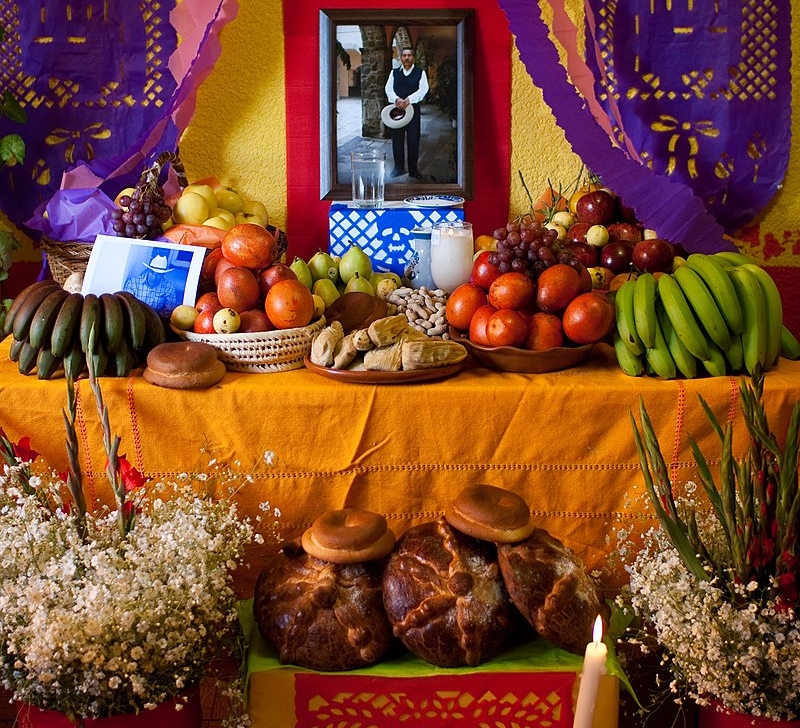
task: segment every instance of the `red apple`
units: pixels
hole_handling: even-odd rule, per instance
[[[607,244],[601,248],[599,258],[599,265],[609,269],[615,274],[624,272],[630,269],[632,263],[634,244],[623,240],[619,240]]]
[[[568,242],[586,242],[586,234],[592,224],[585,222],[575,222],[567,229],[566,240]]]
[[[599,189],[585,194],[578,199],[576,203],[576,215],[579,222],[584,222],[590,225],[600,224],[605,225],[609,223],[613,218],[615,211],[615,199],[609,192],[603,189]]]
[[[598,263],[598,249],[585,242],[578,242],[574,241],[566,243],[565,248],[569,251],[586,267],[595,267]]]
[[[614,222],[609,224],[607,228],[609,233],[609,237],[611,241],[621,240],[630,242],[635,244],[643,239],[643,233],[640,227],[630,222]]]
[[[295,272],[287,265],[283,263],[275,263],[260,271],[257,275],[261,298],[265,298],[270,287],[280,280],[291,279],[297,279]]]
[[[671,243],[661,238],[653,238],[641,241],[634,246],[632,257],[633,265],[641,272],[665,272],[671,270],[675,254],[675,250]]]
[[[500,269],[489,261],[491,255],[491,251],[483,251],[474,259],[471,276],[471,281],[488,292],[492,283],[500,274]]]

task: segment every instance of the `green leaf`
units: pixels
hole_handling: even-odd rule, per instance
[[[27,123],[27,114],[13,95],[7,90],[5,90],[2,99],[2,114],[15,122],[22,124]]]
[[[25,152],[25,142],[18,134],[10,134],[0,138],[0,159],[6,164],[10,166],[24,162]]]

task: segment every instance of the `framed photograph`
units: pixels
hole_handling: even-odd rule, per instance
[[[149,305],[163,318],[168,318],[176,305],[183,304],[194,305],[203,262],[206,251],[204,247],[182,245],[166,242],[132,239],[99,234],[93,245],[83,282],[82,291],[83,295],[127,290]]]
[[[350,152],[381,149],[386,153],[385,200],[402,200],[412,195],[445,194],[474,198],[473,115],[473,9],[355,9],[320,10],[320,199],[347,200],[351,198]],[[395,110],[388,93],[396,91],[401,104],[408,98],[411,111]],[[424,92],[419,102],[414,95]]]

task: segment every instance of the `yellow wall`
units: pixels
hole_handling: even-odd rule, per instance
[[[199,91],[195,116],[182,141],[181,152],[190,180],[212,175],[267,204],[274,225],[285,226],[287,191],[286,186],[284,57],[281,0],[239,0],[239,16],[223,30],[221,38],[222,52],[216,66]],[[573,153],[514,50],[512,62],[512,149],[510,189],[512,214],[527,209],[528,201],[519,179],[520,170],[532,194],[536,194],[548,182],[569,184],[579,172],[580,162]],[[800,232],[791,229],[800,218],[800,158],[795,144],[784,188],[774,199],[761,222],[761,237],[771,233],[784,241],[790,236],[800,237]],[[793,57],[800,57],[800,23],[793,28]],[[568,0],[572,17],[580,17],[582,0]],[[794,129],[800,128],[800,98],[793,105]],[[772,264],[799,265],[796,253],[793,260],[771,260]],[[17,255],[27,260],[36,255],[29,247]],[[289,124],[296,123],[315,124],[317,120],[289,120]]]

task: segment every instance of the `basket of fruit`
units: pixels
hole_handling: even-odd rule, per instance
[[[287,371],[305,367],[304,358],[310,353],[313,337],[326,326],[324,315],[306,326],[280,330],[226,334],[218,333],[199,334],[192,331],[183,330],[172,324],[172,330],[184,340],[205,342],[217,350],[219,359],[225,363],[227,369],[232,371],[256,373],[265,373]]]

